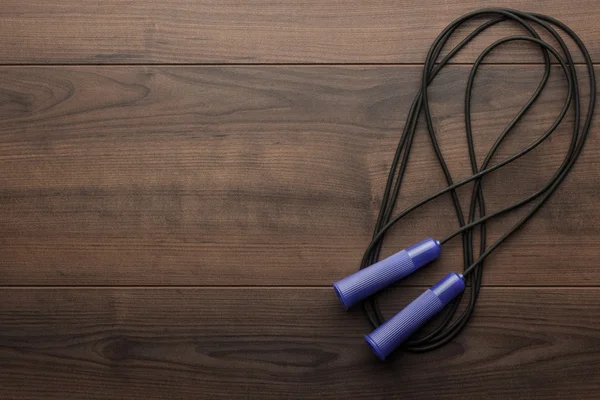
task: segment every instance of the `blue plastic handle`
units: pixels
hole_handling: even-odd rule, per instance
[[[401,311],[380,326],[370,334],[365,336],[365,339],[377,356],[383,360],[396,348],[412,335],[418,329],[430,319],[438,313],[454,298],[464,291],[465,285],[463,276],[454,272],[449,274],[441,280],[434,286],[423,293]]]
[[[334,290],[345,307],[348,308],[384,288],[406,276],[423,266],[438,258],[440,254],[441,248],[440,241],[429,238],[378,262],[355,273],[337,282],[333,283]]]

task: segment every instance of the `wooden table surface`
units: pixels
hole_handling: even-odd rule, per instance
[[[254,0],[162,1],[3,0],[0,11],[0,399],[299,399],[598,399],[600,387],[600,141],[595,122],[584,152],[564,184],[532,221],[489,258],[476,314],[462,334],[442,349],[424,354],[403,354],[384,364],[376,359],[361,337],[371,329],[360,310],[343,311],[329,284],[355,271],[372,232],[389,165],[412,98],[420,83],[422,63],[433,38],[454,18],[489,3],[481,1]],[[540,52],[528,44],[512,44],[491,56],[476,80],[473,115],[476,144],[480,156],[534,90],[542,74]],[[495,27],[463,51],[434,82],[430,98],[441,146],[456,177],[469,175],[462,105],[466,78],[475,56],[497,37],[521,30],[507,24]],[[550,139],[529,155],[484,179],[488,209],[495,210],[538,188],[560,163],[568,145],[573,113]],[[583,38],[594,60],[600,61],[600,9],[593,0],[568,1],[499,0],[493,4],[548,14],[568,24]],[[444,197],[410,215],[386,240],[386,255],[428,236],[441,237],[457,227],[449,197]],[[522,148],[551,124],[563,101],[566,85],[556,66],[546,92],[504,145],[498,159]],[[406,206],[445,185],[425,131],[419,130],[398,207]],[[445,273],[462,269],[459,240],[445,246],[442,258],[384,294],[381,305],[389,316]],[[498,237],[523,211],[490,223],[490,238]],[[586,67],[578,65],[582,82]],[[466,200],[470,188],[459,191]]]

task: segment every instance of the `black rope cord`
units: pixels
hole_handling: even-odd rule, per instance
[[[412,104],[391,166],[372,240],[365,252],[360,269],[364,268],[378,261],[383,240],[388,230],[410,212],[434,199],[447,193],[451,195],[460,227],[439,242],[443,244],[460,234],[462,238],[465,280],[470,288],[466,308],[459,316],[455,317],[463,295],[458,297],[446,307],[445,314],[436,327],[424,336],[412,338],[403,345],[404,350],[416,352],[430,351],[444,345],[458,335],[466,325],[474,310],[480,290],[484,261],[495,249],[522,226],[539,210],[568,174],[581,152],[588,134],[595,106],[596,86],[593,65],[588,52],[581,40],[569,27],[549,16],[507,9],[491,8],[472,12],[457,19],[447,26],[435,40],[428,53],[424,64],[421,87]],[[471,94],[478,69],[485,57],[498,47],[513,41],[527,41],[535,44],[540,48],[545,68],[542,79],[531,97],[504,129],[485,156],[481,165],[477,165],[471,126]],[[504,21],[511,21],[523,27],[527,35],[505,37],[488,46],[475,61],[467,80],[465,106],[466,135],[469,157],[473,175],[454,183],[438,144],[429,107],[427,89],[440,70],[471,40],[490,27]],[[563,120],[570,108],[574,111],[573,131],[570,145],[560,166],[541,189],[509,206],[492,213],[486,213],[481,179],[488,174],[527,154],[551,135]],[[490,161],[505,138],[539,97],[550,76],[552,58],[557,61],[566,77],[568,85],[567,94],[562,109],[550,127],[526,148],[496,164],[490,165]],[[419,117],[424,112],[426,124],[435,153],[445,176],[448,186],[397,214],[392,215],[403,179]],[[564,41],[556,31],[556,27],[572,38],[581,52],[586,63],[589,82],[589,102],[586,115],[581,126],[581,96],[575,67],[571,54]],[[497,240],[488,247],[486,241],[486,223],[489,219],[526,205],[531,205],[524,216]],[[437,61],[445,44],[458,27],[471,19],[482,16],[491,18],[473,31],[439,61]],[[375,328],[382,324],[385,320],[379,309],[376,295],[364,301],[364,310],[370,322]],[[474,181],[468,216],[466,222],[455,188]],[[534,28],[532,23],[548,32],[558,43],[561,49],[556,49],[542,40]],[[473,230],[478,227],[480,234],[480,245],[478,257],[474,255]]]

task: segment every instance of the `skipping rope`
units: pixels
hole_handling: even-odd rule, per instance
[[[391,165],[372,239],[364,254],[359,271],[333,284],[336,294],[346,308],[362,303],[366,315],[375,330],[364,337],[367,343],[378,357],[383,360],[397,348],[413,352],[425,352],[439,348],[454,339],[464,328],[473,314],[480,291],[485,259],[507,239],[532,218],[556,190],[571,170],[582,150],[589,132],[595,106],[596,86],[593,64],[589,54],[582,41],[568,26],[549,16],[503,8],[487,8],[466,14],[449,24],[434,41],[427,54],[423,68],[421,86],[412,104]],[[482,164],[477,163],[471,124],[472,89],[480,65],[490,53],[508,42],[529,42],[538,46],[544,61],[544,74],[531,97],[502,131],[482,160]],[[522,35],[508,36],[496,41],[484,49],[474,62],[466,83],[464,106],[467,145],[472,175],[456,182],[451,175],[437,141],[428,100],[428,87],[443,67],[473,39],[489,28],[506,21],[520,25],[524,30]],[[486,213],[482,178],[530,152],[547,139],[561,123],[569,110],[574,113],[573,128],[569,146],[560,165],[546,183],[539,190],[498,211]],[[450,273],[387,321],[378,307],[377,292],[439,257],[443,244],[460,235],[462,239],[464,268],[461,273]],[[451,196],[460,227],[440,240],[428,238],[379,262],[379,255],[386,233],[408,213],[445,194]],[[550,77],[552,62],[558,63],[567,82],[567,91],[562,108],[549,128],[526,147],[515,154],[499,162],[491,164],[491,160],[503,141],[540,96]],[[418,121],[423,114],[432,145],[448,186],[396,214],[394,209],[401,187]],[[527,212],[494,242],[488,245],[486,238],[486,221],[518,208],[528,206]],[[589,97],[586,115],[582,116],[582,96],[572,55],[557,29],[573,40],[584,59],[589,87]],[[464,23],[483,17],[487,19],[440,59],[444,47],[455,31]],[[473,181],[468,216],[463,215],[456,189]],[[415,335],[424,324],[441,311],[445,311],[435,326],[425,334]],[[536,29],[546,31],[558,44],[558,49],[542,39]],[[479,252],[475,255],[474,232],[479,229]],[[463,311],[456,315],[463,298],[466,303]]]

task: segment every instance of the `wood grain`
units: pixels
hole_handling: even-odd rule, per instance
[[[0,217],[1,285],[327,285],[354,270],[370,237],[389,165],[410,102],[418,85],[419,67],[94,67],[0,68]],[[490,258],[486,285],[595,285],[600,279],[596,261],[600,255],[598,226],[600,182],[598,163],[600,143],[593,133],[572,174],[536,218]],[[473,114],[477,150],[480,158],[534,89],[541,75],[540,66],[485,66],[477,77]],[[572,114],[542,147],[484,181],[490,212],[536,190],[559,164],[568,144]],[[462,105],[463,85],[470,68],[455,65],[437,79],[430,94],[440,145],[457,177],[468,176]],[[456,220],[448,198],[442,198],[414,213],[391,234],[386,252],[393,252],[427,236],[442,238],[456,227]],[[504,146],[498,160],[525,146],[549,126],[562,105],[566,84],[556,69],[546,92]],[[445,185],[424,131],[417,135],[399,207],[404,207]],[[446,271],[460,269],[459,242],[453,241],[444,249],[444,258],[404,284],[429,284]],[[491,238],[501,235],[518,214],[491,224]],[[465,199],[470,190],[460,191]]]
[[[594,399],[600,386],[596,367],[600,359],[600,297],[597,288],[484,288],[475,318],[460,337],[439,351],[425,354],[404,354],[385,364],[376,359],[361,338],[370,329],[359,311],[345,313],[330,289],[221,288],[93,289],[5,289],[0,292],[0,385],[4,398],[35,399],[50,398],[75,399],[92,397],[98,399],[192,398],[196,399],[287,398],[332,399],[336,398],[469,399]],[[392,293],[383,302],[387,311],[396,310],[420,291],[415,287]]]
[[[481,296],[473,319],[460,336],[439,350],[425,354],[397,354],[385,364],[376,359],[361,337],[371,330],[359,308],[346,313],[328,285],[354,271],[371,236],[389,166],[431,42],[448,23],[463,14],[482,7],[482,1],[310,1],[171,0],[33,1],[4,0],[0,6],[0,394],[0,399],[404,399],[597,399],[600,386],[597,366],[600,361],[600,245],[600,141],[595,123],[585,150],[570,176],[535,218],[488,259]],[[512,43],[491,54],[477,76],[472,115],[479,160],[536,87],[541,75],[539,50],[526,44]],[[512,24],[500,24],[469,45],[437,79],[429,93],[439,144],[456,178],[469,176],[463,116],[464,85],[472,63],[481,50],[499,37],[523,32]],[[488,212],[496,210],[538,189],[559,165],[568,146],[573,114],[572,109],[556,133],[529,155],[484,179]],[[592,0],[561,1],[501,0],[493,5],[553,15],[580,35],[594,59],[600,59],[600,10]],[[384,249],[385,256],[428,236],[441,238],[456,228],[456,218],[446,195],[410,215],[391,232]],[[502,146],[497,161],[526,146],[550,125],[561,107],[567,87],[559,69],[554,67],[547,91]],[[446,186],[425,130],[418,130],[398,210]],[[460,242],[445,244],[442,259],[383,293],[381,304],[385,315],[391,316],[446,272],[461,269]],[[524,212],[524,208],[488,225],[491,239],[498,237]],[[583,94],[587,95],[584,66],[578,68]],[[459,190],[465,208],[470,187]],[[463,27],[454,42],[480,22]]]
[[[392,0],[363,1],[359,0],[330,1],[312,0],[299,2],[294,0],[244,2],[237,0],[212,0],[208,1],[176,0],[157,2],[138,0],[106,0],[99,2],[84,2],[76,0],[35,1],[4,0],[0,6],[1,63],[88,63],[92,64],[151,63],[422,63],[428,48],[439,32],[453,20],[466,13],[487,6],[476,0],[455,1],[435,0],[426,2],[411,0],[400,3]],[[580,35],[595,59],[600,59],[600,30],[597,26],[600,11],[593,0],[562,1],[502,0],[494,2],[494,7],[508,7],[550,15],[564,22]],[[455,60],[470,63],[483,47],[501,36],[523,32],[509,24],[492,29]],[[496,62],[541,61],[534,47],[525,45],[511,45],[489,59]]]

